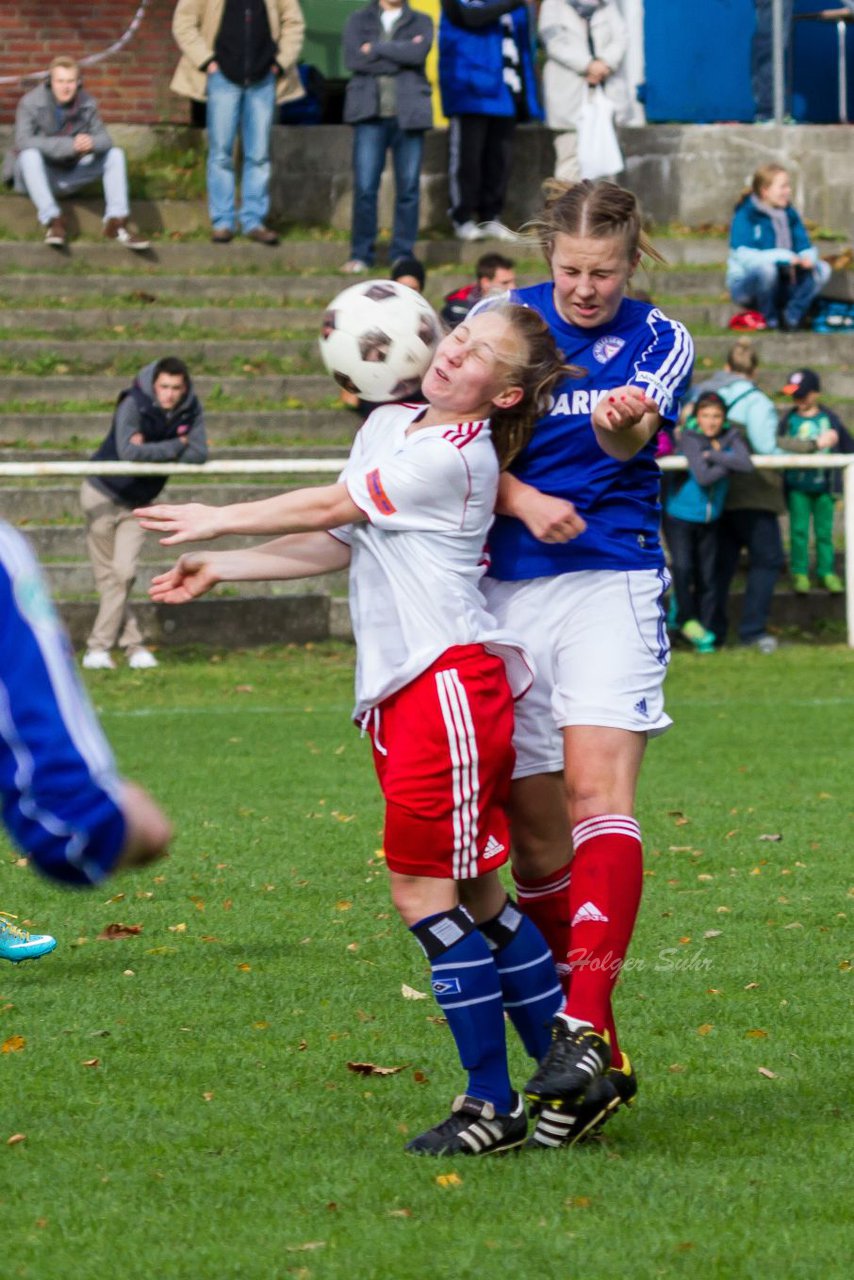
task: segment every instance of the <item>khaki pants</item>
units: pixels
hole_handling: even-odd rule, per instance
[[[575,130],[552,134],[555,152],[555,162],[554,177],[563,182],[574,183],[580,180],[580,170],[577,153],[578,147],[578,136]]]
[[[126,651],[142,645],[142,635],[128,602],[136,575],[137,565],[145,534],[133,516],[131,510],[118,504],[85,480],[81,486],[80,497],[87,524],[86,543],[100,601],[97,616],[86,646],[90,650],[110,650],[117,644]]]

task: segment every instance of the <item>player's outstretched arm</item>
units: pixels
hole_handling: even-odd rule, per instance
[[[345,485],[337,484],[303,489],[262,500],[217,507],[196,503],[178,505],[160,504],[136,509],[134,513],[142,527],[165,535],[160,540],[164,546],[191,541],[204,541],[231,534],[272,535],[326,530],[351,523],[365,521],[365,516],[353,502]]]
[[[221,582],[279,580],[308,577],[346,568],[350,560],[350,547],[325,532],[286,536],[247,550],[184,553],[170,570],[152,579],[148,593],[155,602],[166,604],[183,604],[199,597]]]
[[[634,457],[650,440],[660,426],[659,408],[656,402],[636,387],[626,386],[612,390],[598,402],[591,416],[591,422],[598,442],[603,451],[616,460],[627,461]]]
[[[576,510],[572,503],[559,497],[543,493],[534,487],[523,482],[507,471],[500,476],[496,506],[496,513],[514,516],[525,524],[531,534],[540,541],[558,543],[570,541],[586,530],[586,523]]]

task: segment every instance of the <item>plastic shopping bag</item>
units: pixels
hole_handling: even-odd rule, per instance
[[[615,105],[605,96],[604,88],[600,85],[590,88],[580,113],[578,123],[578,160],[582,179],[593,180],[618,174],[624,169],[624,162],[614,126]]]

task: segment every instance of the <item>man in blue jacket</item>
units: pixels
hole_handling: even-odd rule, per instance
[[[395,178],[395,211],[389,262],[412,256],[419,226],[420,178],[424,134],[432,125],[431,89],[424,68],[433,38],[433,22],[427,15],[412,10],[405,0],[376,0],[350,15],[343,32],[343,61],[352,74],[346,89],[344,121],[354,126],[351,256],[341,269],[346,274],[363,274],[374,262],[377,225],[377,197],[387,151],[391,151]]]
[[[509,241],[515,238],[500,220],[507,194],[515,123],[542,119],[534,71],[531,31],[527,5],[516,0],[442,0],[442,15],[439,31],[439,75],[443,109],[450,120],[449,147],[449,177],[452,220],[458,240],[471,241],[491,237]]]

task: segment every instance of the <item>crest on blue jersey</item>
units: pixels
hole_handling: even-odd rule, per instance
[[[601,364],[606,364],[624,347],[625,343],[624,339],[616,335],[606,335],[596,341],[593,347],[593,354],[595,359]]]

